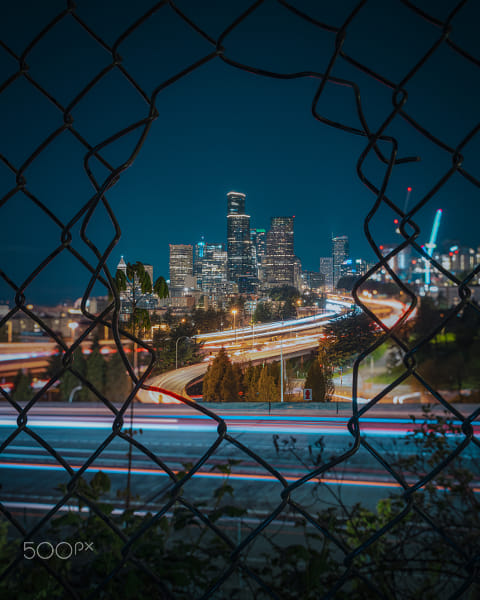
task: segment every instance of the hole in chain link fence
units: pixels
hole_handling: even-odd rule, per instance
[[[7,598],[17,592],[63,597],[262,598],[375,597],[414,598],[429,593],[455,598],[478,593],[477,549],[479,480],[475,466],[478,456],[478,252],[461,248],[476,239],[474,199],[479,186],[475,170],[477,54],[471,28],[473,3],[459,3],[450,23],[435,23],[421,8],[446,21],[451,13],[444,6],[396,2],[389,11],[379,2],[321,7],[318,3],[281,1],[252,3],[141,2],[129,7],[115,2],[8,6],[1,30],[4,81],[0,101],[4,121],[2,157],[4,263],[1,268],[2,413],[0,422],[4,481],[1,491],[0,588]],[[332,376],[336,394],[319,419],[305,412],[255,416],[251,420],[215,405],[178,397],[169,414],[131,403],[141,381],[157,374],[148,328],[118,313],[121,297],[112,283],[119,250],[132,257],[144,252],[156,259],[162,245],[196,236],[213,199],[229,187],[256,181],[264,215],[295,210],[306,233],[296,249],[302,256],[315,240],[348,222],[363,227],[370,258],[348,304],[358,304],[384,328],[355,320],[359,310],[322,330],[322,345],[344,337],[350,359],[328,346],[340,366]],[[27,560],[21,543],[43,545],[88,540],[97,551],[92,560]],[[156,363],[178,363],[178,344],[195,334],[185,329],[172,340],[163,335]],[[450,252],[442,256],[429,229],[439,205],[445,211],[442,234]],[[35,299],[60,292],[78,302],[65,304],[53,315]],[[30,375],[9,356],[13,337],[29,355]],[[420,399],[425,408],[411,424],[401,404]],[[334,216],[316,212],[331,194],[339,208]],[[21,61],[16,60],[39,32],[57,16],[59,22],[43,32]],[[432,47],[447,26],[453,28],[449,40]],[[431,47],[431,57],[401,81]],[[415,193],[405,200],[402,190],[413,182]],[[221,225],[212,209],[210,233]],[[342,197],[352,197],[347,211],[340,204]],[[415,308],[416,320],[400,322]],[[352,187],[356,175],[367,187]],[[330,80],[321,81],[328,64]],[[426,269],[427,250],[434,260]]]

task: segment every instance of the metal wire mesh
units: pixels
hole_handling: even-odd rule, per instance
[[[114,567],[104,573],[104,583],[121,576],[126,563],[134,564],[157,583],[160,597],[172,597],[160,578],[137,557],[133,547],[177,502],[201,520],[202,526],[227,544],[231,552],[228,564],[197,597],[218,597],[236,570],[257,584],[266,597],[279,597],[262,579],[261,571],[250,567],[243,559],[244,553],[259,536],[287,510],[292,510],[335,545],[345,568],[339,579],[323,595],[334,598],[354,578],[362,577],[355,560],[382,536],[388,535],[415,511],[463,560],[464,582],[452,595],[459,598],[478,578],[478,556],[466,556],[458,542],[443,532],[432,517],[415,502],[415,495],[471,444],[480,446],[471,425],[480,413],[478,409],[465,417],[423,378],[416,368],[415,353],[432,339],[468,305],[479,311],[468,287],[480,272],[480,264],[462,281],[442,266],[416,241],[421,231],[414,219],[456,173],[476,187],[480,186],[477,176],[463,166],[463,154],[478,133],[480,124],[470,130],[455,147],[432,133],[409,113],[406,85],[423,70],[429,59],[445,47],[475,67],[480,67],[480,59],[469,52],[456,37],[455,18],[466,5],[466,0],[456,3],[447,18],[441,21],[410,0],[400,0],[411,15],[438,33],[433,44],[417,59],[402,80],[393,82],[344,50],[350,27],[370,3],[366,0],[358,1],[340,26],[322,22],[291,2],[277,0],[276,9],[289,11],[291,19],[307,23],[331,35],[335,45],[325,72],[272,72],[229,58],[229,38],[247,18],[253,18],[264,0],[251,3],[214,40],[173,1],[156,2],[110,45],[79,16],[75,2],[68,0],[65,7],[37,32],[20,55],[2,41],[0,45],[18,67],[0,86],[1,94],[21,80],[50,103],[64,123],[50,132],[20,166],[5,153],[0,156],[3,165],[15,176],[16,185],[3,194],[1,206],[16,202],[21,195],[46,216],[56,229],[55,246],[22,282],[12,277],[6,264],[0,274],[14,297],[14,307],[0,320],[0,328],[20,312],[34,321],[63,350],[62,367],[23,409],[3,387],[0,392],[17,414],[17,429],[0,444],[2,453],[22,434],[28,435],[45,449],[69,476],[67,491],[50,511],[29,531],[0,503],[1,515],[26,539],[31,539],[74,498],[81,498],[123,542],[122,557]],[[357,163],[357,175],[376,199],[364,222],[364,234],[377,258],[377,264],[356,284],[353,293],[356,303],[385,331],[383,336],[356,359],[353,372],[352,415],[349,425],[353,443],[349,451],[319,466],[291,484],[265,460],[231,435],[224,420],[212,411],[179,396],[180,400],[218,424],[216,440],[181,479],[169,466],[126,430],[125,416],[138,390],[144,386],[154,366],[155,354],[140,338],[135,341],[151,355],[149,365],[140,377],[135,374],[120,337],[134,340],[133,336],[119,327],[120,298],[106,263],[120,237],[120,227],[106,194],[121,181],[120,175],[134,163],[157,116],[156,102],[163,91],[206,63],[214,60],[259,76],[282,79],[314,78],[319,82],[312,101],[312,114],[315,120],[354,136],[364,137],[366,144]],[[376,404],[409,377],[415,378],[461,425],[462,441],[437,465],[414,484],[408,484],[400,472],[362,437],[362,419]],[[380,529],[357,546],[349,547],[292,497],[295,490],[316,479],[357,453],[363,446],[403,489],[403,508]],[[208,515],[182,496],[182,490],[222,445],[232,445],[276,479],[283,488],[276,507],[238,544],[210,520]],[[131,536],[120,530],[96,503],[81,493],[78,482],[99,456],[119,437],[135,447],[170,477],[168,501]],[[68,369],[112,412],[112,431],[79,469],[74,469],[29,423],[29,411]],[[151,94],[142,89],[120,55],[126,41],[155,15],[170,10],[212,49],[178,72],[158,84]],[[55,27],[74,21],[109,58],[109,62],[94,75],[75,96],[64,103],[36,79],[35,70],[28,67],[29,58]],[[67,252],[91,273],[83,296],[81,311],[90,324],[71,346],[58,336],[26,302],[29,287],[48,265]],[[29,190],[29,170],[58,137],[68,133],[83,150],[83,167],[96,191],[66,223]],[[411,348],[398,333],[418,303],[415,295],[391,268],[391,260],[406,248],[411,248],[458,289],[458,303],[446,313],[440,323]],[[388,185],[397,167],[417,157],[397,157],[398,141],[385,132],[393,122],[402,120],[451,159],[451,165],[425,195],[406,214],[387,194]],[[145,115],[96,144],[90,144],[75,124],[73,113],[92,89],[114,72],[118,73],[144,103]],[[98,326],[109,328],[135,387],[119,410],[72,364],[73,353]],[[357,405],[359,368],[364,360],[389,338],[402,350],[405,372],[362,407]],[[359,293],[363,284],[382,268],[411,301],[409,307],[393,328],[388,327],[364,303]],[[391,108],[378,128],[373,129],[365,116],[358,82],[334,76],[338,63],[346,63],[361,77],[373,78],[391,92]],[[360,126],[333,121],[321,112],[320,103],[327,85],[347,86],[353,95]],[[399,217],[402,242],[385,257],[369,229],[376,214],[386,205]],[[89,237],[89,226],[102,204],[115,231],[103,250]],[[106,158],[108,147],[133,132],[136,136],[127,159],[116,167]],[[113,300],[98,316],[91,313],[86,304],[98,282],[110,290]],[[371,180],[364,166],[372,157],[385,167],[381,184]],[[66,596],[79,597],[70,584],[43,561],[42,566],[64,586]],[[9,578],[23,559],[19,551],[1,577]],[[102,181],[94,175],[94,161],[102,165],[109,173]],[[384,597],[373,578],[368,581],[372,597]],[[73,228],[80,227],[81,244],[73,241]]]

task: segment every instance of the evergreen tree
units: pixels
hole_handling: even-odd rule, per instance
[[[357,355],[369,347],[375,340],[380,333],[375,323],[365,313],[357,314],[352,312],[348,315],[338,318],[324,326],[324,330],[330,361],[337,367],[346,365],[352,362]]]
[[[132,382],[127,372],[127,370],[120,353],[117,352],[109,359],[106,365],[105,384],[105,395],[108,400],[112,402],[124,402],[128,395],[132,389]]]
[[[237,376],[231,363],[229,362],[226,367],[220,385],[220,401],[225,402],[234,402],[238,401],[239,397],[239,388]]]
[[[260,322],[260,323],[273,321],[273,317],[272,306],[270,302],[259,302],[255,310],[254,314],[254,318],[255,322]]]
[[[48,359],[48,363],[44,375],[48,379],[52,378],[56,374],[60,372],[63,367],[63,361],[62,363],[63,353],[63,348],[59,345],[57,345],[54,353]]]
[[[275,381],[275,379],[269,371],[269,369],[264,367],[261,370],[257,385],[258,394],[257,401],[264,402],[274,402],[279,400],[280,391],[278,386]]]
[[[224,348],[222,347],[211,364],[208,368],[203,383],[203,399],[206,401],[222,401],[222,383],[227,367],[230,363],[230,360]]]
[[[241,369],[239,365],[232,365],[229,357],[224,348],[222,348],[208,368],[203,381],[203,398],[205,401],[224,402],[235,402],[239,400],[239,394],[243,389],[243,377]]]
[[[246,369],[243,376],[244,396],[245,401],[249,402],[253,402],[257,401],[257,387],[258,379],[260,374],[260,370],[258,366],[254,366],[249,364]]]
[[[60,399],[66,401],[69,399],[71,392],[75,387],[82,386],[82,390],[76,393],[75,398],[83,400],[85,396],[84,391],[85,387],[82,381],[73,373],[68,368],[60,378],[60,383],[59,387],[60,395]],[[85,359],[82,352],[82,350],[79,346],[73,353],[73,361],[71,367],[82,375],[85,375]]]
[[[237,397],[236,401],[244,398],[245,389],[243,381],[243,374],[241,366],[237,363],[232,364],[232,371],[234,379],[236,383],[237,393]],[[241,397],[238,396],[241,394]]]
[[[103,394],[105,387],[106,363],[105,359],[101,353],[98,337],[95,337],[91,346],[91,351],[86,360],[85,377],[95,388],[99,393]],[[84,398],[88,401],[98,401],[99,397],[95,393],[85,386],[85,393]]]
[[[306,377],[305,386],[306,389],[312,389],[312,401],[317,402],[329,402],[334,391],[332,376],[332,367],[327,356],[327,351],[325,347],[321,347],[317,358],[312,363]]]
[[[19,402],[27,402],[31,400],[34,394],[33,390],[31,386],[32,382],[32,378],[30,374],[22,369],[17,372],[14,380],[13,387],[12,397],[14,401]]]

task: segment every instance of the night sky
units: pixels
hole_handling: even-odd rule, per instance
[[[168,243],[196,243],[202,234],[210,242],[226,241],[226,193],[233,190],[245,193],[252,226],[268,228],[271,216],[295,215],[295,249],[305,269],[318,270],[320,256],[330,255],[330,235],[349,235],[352,257],[375,258],[363,234],[363,220],[376,199],[356,175],[356,162],[368,141],[314,120],[310,108],[320,80],[307,76],[290,80],[267,78],[229,66],[217,57],[162,91],[155,101],[159,114],[135,162],[106,195],[122,228],[122,236],[107,262],[113,271],[120,257],[154,264],[155,274],[168,276]],[[324,72],[335,48],[335,35],[306,22],[273,0],[266,0],[223,41],[227,58],[247,65],[284,74],[305,71]],[[479,121],[480,68],[443,45],[406,86],[409,95],[405,110],[446,144],[455,147]],[[420,19],[399,0],[368,0],[347,29],[344,51],[391,81],[399,82],[440,36],[442,30]],[[118,47],[124,66],[148,95],[161,83],[213,51],[211,45],[182,21],[168,5],[163,7]],[[26,56],[30,75],[65,107],[111,60],[111,56],[67,15]],[[2,269],[18,286],[59,243],[61,228],[20,192],[4,200],[15,185],[15,174],[0,162],[0,185],[2,189]],[[83,169],[84,149],[67,130],[54,140],[24,171],[28,190],[66,223],[95,193]],[[22,77],[0,93],[0,109],[3,115],[0,154],[18,169],[46,137],[63,123],[62,114]],[[103,78],[71,111],[76,129],[93,145],[148,115],[148,106],[116,69]],[[451,158],[397,116],[386,132],[399,141],[398,157],[420,156],[422,161],[395,166],[386,194],[403,209],[407,185],[413,187],[409,209],[433,188],[452,163]],[[445,210],[438,241],[456,240],[465,245],[480,245],[478,188],[456,173],[416,218],[422,229],[420,243],[427,241],[436,208]],[[0,40],[19,55],[38,32],[65,7],[64,1],[28,1],[2,6]],[[77,14],[109,45],[154,3],[144,0],[78,0]],[[65,251],[25,291],[29,302],[50,303],[81,296],[89,279],[86,270]],[[368,126],[374,131],[392,111],[392,92],[339,58],[331,74],[358,83]],[[220,1],[179,0],[176,5],[215,40],[252,2],[236,0]],[[359,127],[353,92],[348,88],[328,83],[318,105],[319,114],[353,127]],[[453,19],[451,38],[480,61],[479,2],[471,0]],[[344,0],[334,3],[292,0],[291,5],[338,28],[358,2]],[[103,252],[112,239],[113,229],[102,207],[97,208],[87,231]],[[394,213],[383,206],[371,227],[377,244],[399,242],[393,227]],[[106,147],[103,155],[116,167],[126,159],[141,134],[139,129]],[[416,5],[442,21],[459,2],[448,0],[417,0]],[[465,170],[480,178],[478,134],[463,148]],[[386,168],[371,153],[363,168],[368,177],[379,187]],[[18,70],[18,63],[0,47],[0,74],[4,82]],[[93,255],[80,239],[78,225],[73,230],[73,246],[94,263]],[[13,302],[12,288],[0,283],[0,300]],[[109,172],[95,161],[91,165],[101,183]],[[94,293],[105,294],[104,288],[97,286]]]

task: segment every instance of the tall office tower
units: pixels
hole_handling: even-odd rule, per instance
[[[182,296],[186,287],[192,287],[193,279],[193,249],[192,245],[176,244],[170,244],[170,259],[169,263],[170,275],[170,295],[175,297]]]
[[[320,257],[320,262],[319,271],[324,277],[324,286],[326,291],[333,291],[333,257]]]
[[[245,194],[230,191],[227,195],[227,252],[228,280],[238,284],[238,289],[240,293],[251,293],[254,289],[256,281],[256,276],[253,262],[252,243],[250,237],[250,216],[245,214]]]
[[[224,244],[210,244],[206,243],[204,248],[204,252],[201,264],[201,272],[198,279],[201,289],[208,297],[209,303],[207,304],[217,307],[221,306],[223,299],[227,292],[227,253],[224,248]]]
[[[267,284],[276,286],[289,285],[294,286],[296,282],[296,258],[294,252],[294,217],[272,217],[270,230],[268,232],[266,238],[266,253],[263,266],[265,280]]]
[[[258,267],[261,263],[266,253],[266,230],[257,228],[250,230],[250,235],[252,243],[255,267],[258,269]]]
[[[204,236],[201,236],[200,241],[195,244],[194,251],[194,259],[193,270],[194,276],[200,277],[198,276],[201,274],[203,257],[204,257],[206,244]]]
[[[336,287],[337,283],[341,276],[341,266],[344,261],[348,259],[349,255],[349,243],[348,236],[338,236],[332,238],[332,248],[333,270],[333,287]]]

